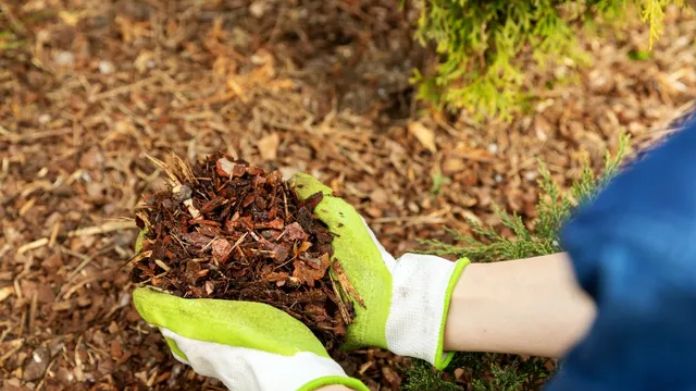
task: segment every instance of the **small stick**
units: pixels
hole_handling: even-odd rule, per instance
[[[116,87],[110,90],[105,91],[101,93],[88,97],[89,102],[92,103],[96,102],[102,99],[114,97],[131,91],[141,86],[143,86],[159,79],[159,76],[154,76],[139,80],[133,83]]]
[[[137,262],[152,255],[152,250],[146,250],[148,251],[143,251],[133,256],[125,265],[129,265]]]
[[[341,287],[346,293],[348,297],[355,301],[359,304],[365,309],[365,305],[364,301],[357,291],[352,285],[349,280],[340,262],[336,259],[332,264],[331,269],[334,273]]]
[[[194,220],[200,219],[202,215],[201,214],[199,210],[194,206],[193,200],[194,199],[190,198],[182,202],[184,204]]]
[[[350,324],[351,320],[350,319],[349,313],[344,302],[343,301],[342,296],[338,288],[336,283],[335,278],[330,278],[332,288],[337,297],[338,303],[339,312],[341,316],[346,324]],[[329,276],[332,277],[334,276]]]
[[[50,239],[46,238],[42,238],[23,245],[16,251],[17,255],[20,255],[28,251],[42,247],[48,244]]]
[[[126,221],[112,221],[96,226],[87,227],[74,230],[69,232],[66,236],[71,237],[92,236],[92,235],[105,233],[127,229],[133,229],[138,228],[133,220],[128,220]]]
[[[8,343],[11,345],[16,345],[12,347],[6,352],[6,353],[1,356],[0,357],[0,366],[4,365],[5,360],[12,356],[13,355],[23,347],[24,343],[24,338],[18,338]]]
[[[75,237],[89,236],[127,229],[133,229],[137,227],[132,219],[127,221],[111,221],[101,225],[82,228],[68,232],[67,236],[68,238]],[[17,249],[16,253],[20,255],[28,251],[33,250],[48,245],[50,242],[50,238],[42,238],[23,245]]]
[[[144,154],[154,165],[165,173],[169,178],[170,184],[172,188],[180,184],[178,177],[174,174],[164,162],[148,154]]]
[[[286,192],[284,190],[283,193],[284,207],[285,213],[285,217],[284,215],[286,222],[289,217],[288,203],[287,200]],[[286,186],[285,183],[284,186]]]
[[[58,235],[60,231],[61,225],[62,225],[60,221],[56,221],[53,226],[52,229],[49,239],[48,247],[53,247],[55,244]]]

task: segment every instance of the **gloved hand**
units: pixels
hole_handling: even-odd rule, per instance
[[[346,347],[375,346],[388,349],[396,354],[424,359],[442,370],[450,361],[452,354],[443,352],[444,331],[452,292],[464,268],[469,262],[466,258],[453,262],[436,256],[406,253],[396,260],[383,248],[358,212],[342,199],[332,195],[331,189],[307,174],[298,173],[291,180],[291,184],[300,198],[305,199],[320,191],[325,195],[314,211],[315,215],[326,224],[335,236],[333,240],[334,258],[340,262],[350,283],[357,292],[361,300],[354,300],[355,316],[353,323],[348,327]]]
[[[368,390],[360,381],[348,377],[338,364],[332,361],[319,341],[306,326],[282,311],[261,303],[207,299],[184,299],[145,288],[137,288],[133,297],[136,309],[147,322],[159,328],[177,359],[192,366],[197,373],[220,379],[229,388],[235,390],[281,390],[290,389],[311,390],[328,384],[342,384],[358,390]],[[386,252],[354,208],[341,199],[333,196],[330,189],[307,174],[297,174],[292,181],[292,186],[302,199],[321,191],[325,195],[314,211],[336,236],[333,241],[334,256],[341,264],[350,283],[359,297],[354,304],[356,315],[352,324],[348,327],[346,347],[375,346],[388,349],[397,354],[424,359],[438,368],[445,368],[452,355],[443,351],[444,328],[452,291],[468,260],[453,262],[434,256],[414,254],[406,254],[396,260]],[[141,248],[142,233],[136,244],[136,253]]]
[[[159,292],[149,288],[137,288],[132,295],[137,310],[146,322],[159,328],[176,359],[191,366],[199,374],[220,379],[229,389],[245,391],[312,390],[329,384],[340,384],[362,391],[369,389],[358,380],[348,377],[340,366],[331,359],[321,343],[306,326],[283,311],[262,303],[211,299],[186,299]]]

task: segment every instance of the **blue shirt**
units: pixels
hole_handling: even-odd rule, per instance
[[[696,121],[692,120],[684,129],[670,138],[667,142],[621,173],[593,200],[578,210],[563,230],[561,236],[562,245],[570,254],[579,283],[595,300],[599,313],[588,334],[566,357],[558,373],[548,386],[550,390],[696,390]]]

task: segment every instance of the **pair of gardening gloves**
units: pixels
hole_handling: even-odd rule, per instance
[[[189,365],[199,374],[220,379],[229,389],[243,391],[312,390],[328,385],[343,385],[356,390],[368,390],[359,380],[347,376],[341,367],[331,359],[323,345],[305,325],[281,310],[262,303],[213,299],[185,299],[139,287],[132,295],[136,308],[145,321],[159,328],[176,359]],[[407,253],[397,260],[384,249],[357,211],[342,199],[333,196],[330,189],[309,175],[297,173],[290,182],[300,198],[305,199],[320,191],[324,196],[313,212],[326,224],[335,236],[333,240],[334,258],[340,261],[348,279],[363,303],[354,303],[355,316],[347,331],[345,349],[369,346],[385,348],[397,354],[424,359],[440,369],[448,364],[452,354],[443,351],[444,329],[452,292],[457,281],[468,261],[464,259],[454,262],[434,256]]]

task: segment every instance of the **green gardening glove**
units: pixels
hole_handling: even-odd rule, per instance
[[[436,256],[406,253],[397,260],[386,251],[355,209],[342,199],[334,196],[329,188],[307,174],[298,173],[291,180],[291,184],[300,198],[305,199],[319,192],[323,193],[323,198],[314,211],[315,215],[326,224],[335,236],[333,240],[334,258],[340,262],[350,283],[360,298],[354,298],[355,317],[353,323],[348,327],[346,347],[375,346],[388,349],[396,354],[424,359],[441,370],[448,364],[453,354],[443,352],[444,330],[453,289],[468,261],[464,259],[454,262]]]
[[[249,391],[312,390],[326,385],[343,384],[355,390],[368,391],[367,387],[358,380],[348,377],[340,366],[330,358],[322,344],[304,324],[281,310],[262,303],[213,299],[184,299],[148,288],[137,288],[132,295],[135,307],[144,320],[160,330],[176,359],[191,366],[197,373],[219,379],[231,390]],[[142,232],[136,244],[136,250],[140,249],[143,236]]]

